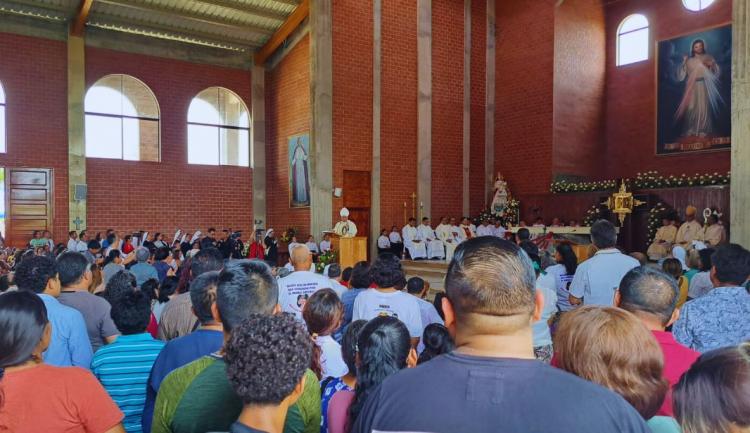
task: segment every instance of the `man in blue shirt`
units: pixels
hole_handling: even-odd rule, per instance
[[[164,378],[173,371],[197,359],[220,350],[223,344],[223,325],[214,320],[211,312],[212,306],[215,302],[219,271],[212,271],[200,275],[191,283],[189,291],[193,312],[197,317],[201,327],[187,335],[169,341],[156,360],[151,371],[147,386],[147,397],[143,413],[142,424],[144,432],[150,432],[157,393]]]
[[[15,282],[20,290],[26,290],[36,293],[43,301],[47,310],[47,315],[52,327],[52,334],[50,344],[44,355],[45,363],[57,366],[76,366],[88,369],[93,355],[84,319],[80,312],[59,302],[56,298],[60,295],[61,287],[56,264],[53,259],[43,256],[32,256],[22,261],[15,273]]]
[[[148,263],[150,255],[149,249],[141,247],[136,250],[136,258],[137,264],[133,265],[129,270],[135,276],[138,287],[141,287],[143,283],[151,279],[159,279],[158,273],[154,267]]]
[[[750,294],[744,285],[750,276],[750,252],[738,244],[726,244],[718,247],[712,257],[711,281],[714,287],[708,294],[688,302],[682,307],[679,319],[674,324],[672,332],[678,342],[700,352],[704,352],[723,347],[737,345],[750,339]]]

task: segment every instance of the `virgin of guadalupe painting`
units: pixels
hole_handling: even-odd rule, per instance
[[[290,202],[290,207],[306,207],[310,206],[309,157],[309,134],[293,136],[288,139],[289,170]]]
[[[671,154],[688,152],[727,149],[731,147],[731,58],[732,34],[730,24],[692,34],[658,42],[657,154]]]

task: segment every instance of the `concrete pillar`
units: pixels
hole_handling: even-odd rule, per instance
[[[730,229],[732,242],[741,244],[746,248],[750,248],[750,191],[748,187],[750,183],[750,27],[750,5],[748,0],[733,0],[732,92],[732,129],[730,201],[731,215]]]
[[[423,205],[421,216],[431,216],[431,176],[432,114],[432,43],[432,0],[417,0],[418,16],[417,42],[418,56],[418,130],[417,157],[418,161],[417,182],[417,200]]]
[[[69,143],[68,150],[68,185],[69,189],[68,204],[69,230],[82,230],[86,228],[87,212],[86,199],[76,200],[75,195],[76,185],[86,186],[85,126],[84,104],[85,94],[85,47],[83,37],[69,36],[67,45],[68,51],[68,136]],[[60,234],[56,234],[57,238],[62,238]]]
[[[489,199],[493,189],[494,179],[494,165],[495,159],[494,144],[495,114],[495,90],[496,68],[495,60],[496,32],[495,0],[487,0],[486,51],[486,93],[485,116],[485,176],[484,201],[486,206],[490,205]]]
[[[471,103],[471,14],[472,0],[464,0],[464,36],[463,59],[464,63],[463,74],[463,123],[462,172],[463,176],[462,183],[462,215],[469,215],[471,211],[470,206],[470,159],[471,155],[470,136],[471,127],[470,123]]]
[[[381,62],[382,58],[381,44],[382,26],[382,0],[373,0],[373,98],[372,151],[370,229],[370,257],[377,257],[377,241],[381,224],[381,196],[380,192],[381,176],[381,96],[382,74]]]
[[[251,143],[252,193],[253,225],[259,228],[266,228],[266,159],[265,155],[266,135],[265,110],[265,68],[256,65],[252,67],[251,76],[252,90],[251,111],[252,125],[251,132],[252,136]]]
[[[332,229],[332,192],[333,188],[332,116],[332,0],[311,0],[310,8],[311,91],[312,118],[310,176],[311,195],[310,222],[311,234],[319,238],[323,230]]]

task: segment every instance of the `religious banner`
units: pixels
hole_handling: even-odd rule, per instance
[[[656,153],[660,155],[677,154],[688,152],[729,149],[731,141],[731,68],[732,34],[731,25],[727,25],[657,42],[657,122]]]
[[[310,163],[309,140],[309,133],[288,137],[289,173],[290,207],[310,207]]]

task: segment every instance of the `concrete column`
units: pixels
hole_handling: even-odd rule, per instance
[[[494,151],[495,107],[495,90],[496,68],[495,60],[496,32],[495,0],[487,0],[486,51],[486,93],[485,116],[485,177],[484,200],[486,206],[490,205],[489,198],[493,189],[495,152]]]
[[[332,131],[332,0],[310,0],[311,92],[312,120],[311,141],[310,180],[311,192],[310,225],[311,234],[319,238],[322,231],[332,229],[332,209],[333,171]]]
[[[381,196],[380,192],[381,176],[381,98],[382,72],[381,65],[382,55],[381,46],[382,24],[382,0],[373,0],[373,97],[372,152],[370,230],[370,257],[377,257],[377,241],[381,224]]]
[[[470,124],[471,102],[471,14],[472,0],[464,0],[464,40],[463,59],[464,63],[463,74],[463,135],[462,172],[463,176],[462,183],[462,215],[469,215],[471,211],[470,206],[470,158],[471,154],[470,137],[471,126]]]
[[[750,248],[750,190],[748,186],[750,182],[750,27],[750,6],[748,0],[733,0],[732,94],[732,129],[730,201],[731,215],[730,229],[732,242],[742,244],[745,248]]]
[[[417,155],[418,162],[417,181],[417,200],[423,204],[421,216],[431,216],[431,175],[432,115],[432,48],[431,44],[432,26],[432,0],[417,0],[418,16],[417,44],[418,52],[418,132]]]
[[[68,151],[68,184],[69,188],[68,203],[69,230],[82,230],[86,228],[87,212],[86,200],[75,200],[75,193],[76,185],[86,185],[85,127],[84,103],[85,95],[85,47],[83,37],[69,36],[67,45],[68,51],[68,138],[69,142]],[[60,239],[62,234],[56,234]]]
[[[251,131],[252,137],[251,151],[252,183],[252,198],[253,224],[259,228],[266,228],[266,158],[265,154],[266,138],[265,105],[265,68],[255,65],[252,69],[251,73],[252,93],[251,97],[252,127]]]

